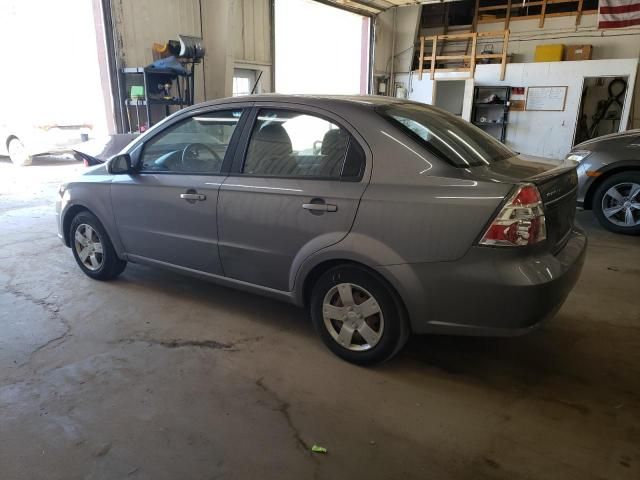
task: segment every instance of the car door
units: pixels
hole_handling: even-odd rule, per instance
[[[226,174],[240,129],[239,125],[243,117],[243,108],[234,106],[216,110],[196,113],[162,130],[143,144],[135,174],[114,176],[111,188],[111,198],[117,227],[124,248],[130,258],[148,259],[172,265],[219,275],[222,273],[218,251],[217,218],[217,204],[219,187]]]
[[[235,279],[283,291],[291,290],[295,267],[304,258],[321,249],[338,242],[346,236],[352,226],[360,199],[366,187],[365,175],[367,156],[362,139],[356,139],[352,127],[346,128],[343,119],[324,111],[305,106],[269,104],[254,108],[243,135],[242,147],[237,150],[232,171],[220,187],[218,214],[220,255],[225,275]]]

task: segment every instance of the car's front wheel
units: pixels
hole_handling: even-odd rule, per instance
[[[640,172],[628,171],[615,174],[603,181],[598,187],[594,195],[592,206],[594,213],[603,227],[612,232],[633,235],[640,235]]]
[[[9,142],[7,146],[8,151],[10,159],[14,165],[19,166],[27,166],[32,163],[32,159],[22,141],[14,137]]]
[[[312,292],[310,306],[313,323],[326,346],[343,359],[356,364],[367,365],[383,362],[394,356],[404,346],[409,334],[409,326],[404,310],[396,294],[380,279],[366,269],[355,265],[345,265],[331,268],[322,275],[315,284]]]
[[[109,280],[115,278],[125,269],[127,262],[118,257],[104,228],[98,219],[88,211],[84,211],[77,214],[72,221],[70,229],[71,248],[75,259],[82,271],[88,276],[97,280]]]

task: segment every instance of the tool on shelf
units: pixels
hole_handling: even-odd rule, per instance
[[[171,107],[183,108],[194,104],[195,80],[195,66],[201,62],[205,54],[202,38],[185,35],[178,35],[179,40],[170,40],[164,44],[154,43],[152,47],[153,63],[145,67],[127,67],[119,69],[120,97],[120,103],[124,111],[121,120],[121,132],[143,131],[153,125],[158,119],[158,111],[151,106],[164,106],[163,112],[165,117],[172,113]],[[137,124],[132,126],[130,108],[135,107]],[[140,119],[140,106],[144,107],[145,119]]]

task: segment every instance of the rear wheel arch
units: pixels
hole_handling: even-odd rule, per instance
[[[360,268],[379,281],[390,291],[396,302],[398,307],[402,310],[406,318],[409,318],[408,314],[408,310],[400,294],[393,284],[382,274],[364,263],[344,258],[346,259],[332,259],[323,261],[314,266],[306,275],[302,282],[301,300],[304,307],[308,307],[310,303],[313,288],[316,283],[324,273],[333,268],[339,266],[350,266]]]
[[[334,354],[346,361],[360,365],[371,365],[387,361],[401,350],[411,333],[411,329],[407,311],[395,288],[376,270],[359,262],[351,261],[330,260],[316,266],[316,273],[320,273],[315,283],[308,285],[310,295],[309,310],[312,322],[323,342]],[[374,303],[363,310],[362,306],[370,300]],[[345,297],[342,290],[351,292]],[[347,303],[350,297],[352,303]]]
[[[612,168],[596,178],[594,182],[590,186],[585,195],[583,207],[586,210],[592,210],[593,208],[592,202],[598,187],[611,176],[629,171],[636,172],[640,172],[640,161],[636,164],[627,164]]]

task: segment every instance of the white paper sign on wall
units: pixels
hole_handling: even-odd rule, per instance
[[[526,97],[526,111],[564,111],[568,86],[546,86],[544,87],[528,87]]]

